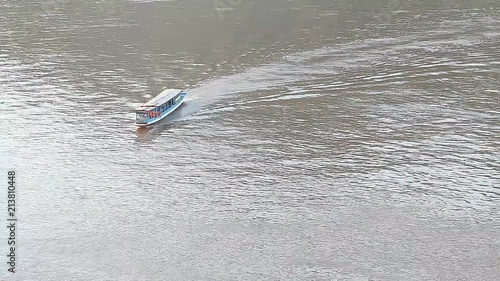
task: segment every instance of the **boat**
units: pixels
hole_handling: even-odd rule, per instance
[[[152,125],[160,121],[173,112],[181,105],[187,96],[187,92],[179,89],[166,89],[157,96],[135,110],[136,114],[136,120],[135,125],[140,127],[144,127]]]

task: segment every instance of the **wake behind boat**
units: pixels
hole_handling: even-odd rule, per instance
[[[149,126],[158,122],[173,112],[182,104],[184,100],[188,93],[182,90],[176,89],[167,89],[154,98],[149,101],[140,107],[136,109],[136,121],[135,125],[141,127]]]

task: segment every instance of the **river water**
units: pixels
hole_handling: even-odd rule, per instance
[[[0,243],[1,280],[463,280],[500,280],[500,4],[497,0],[387,1],[278,0],[80,1],[1,1],[0,8],[0,173],[13,169],[17,172],[17,261],[15,275],[6,272],[7,239]],[[186,88],[191,95],[178,112],[151,129],[135,129],[133,109],[166,88]],[[6,192],[0,200],[6,221]],[[7,229],[2,226],[1,237],[8,237]]]

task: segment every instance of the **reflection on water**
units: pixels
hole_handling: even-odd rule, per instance
[[[216,8],[212,0],[197,1],[32,1],[0,3],[0,135],[0,164],[2,171],[15,167],[19,175],[21,231],[19,272],[15,280],[430,280],[499,280],[500,224],[500,155],[499,146],[500,8],[497,1],[315,1],[223,1]],[[184,105],[152,128],[135,128],[133,109],[166,88],[186,88],[190,93]]]
[[[138,127],[136,131],[138,138],[138,139],[143,140],[148,140],[148,133],[150,132],[151,128],[143,127]]]

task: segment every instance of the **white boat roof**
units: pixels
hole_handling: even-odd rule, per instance
[[[139,108],[137,109],[139,110],[159,106],[163,104],[169,100],[173,98],[183,90],[180,89],[166,89],[157,96],[154,98],[147,102]]]
[[[161,105],[169,100],[173,98],[183,90],[177,89],[166,89],[157,96],[146,103],[145,102],[144,106],[157,106]]]

